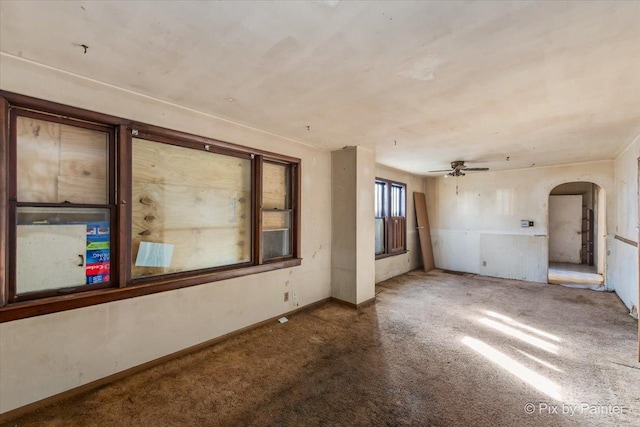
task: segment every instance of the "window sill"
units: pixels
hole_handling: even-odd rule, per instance
[[[285,268],[293,267],[301,265],[303,259],[297,258],[271,262],[260,265],[219,271],[181,278],[161,279],[148,283],[119,288],[111,288],[53,297],[10,304],[0,309],[0,323],[31,317],[43,315],[120,300],[193,286]]]
[[[391,257],[408,253],[409,251],[407,250],[403,250],[405,251],[401,251],[390,253],[386,253],[380,254],[375,256],[375,260],[377,260]]]

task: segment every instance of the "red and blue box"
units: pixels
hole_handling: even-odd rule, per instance
[[[94,284],[108,282],[110,279],[110,226],[109,222],[93,222],[87,224],[86,270],[86,274],[87,284]]]

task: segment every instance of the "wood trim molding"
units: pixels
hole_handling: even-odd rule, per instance
[[[207,348],[231,338],[274,322],[283,316],[290,317],[296,314],[314,309],[330,301],[331,297],[320,300],[259,322],[201,343],[142,364],[91,382],[18,408],[0,414],[0,423],[4,423],[10,420],[32,412],[36,410],[73,397],[111,383],[178,358],[188,355]]]
[[[354,309],[359,309],[367,307],[371,305],[375,304],[376,299],[375,296],[374,297],[358,304],[356,304],[343,300],[333,297],[330,298],[331,301],[348,307]]]
[[[132,259],[131,254],[131,222],[131,208],[127,201],[131,200],[132,176],[131,164],[132,152],[131,134],[125,125],[120,125],[117,130],[116,153],[116,158],[121,159],[129,159],[126,161],[121,161],[116,165],[117,171],[116,173],[119,178],[116,183],[117,187],[117,200],[115,200],[116,209],[117,214],[115,220],[118,233],[116,252],[121,259],[129,260]],[[118,283],[119,287],[124,288],[128,280],[131,276],[131,263],[127,262],[119,265],[118,272]]]
[[[46,299],[27,301],[13,304],[0,308],[0,323],[36,316],[115,301],[183,288],[198,285],[264,272],[301,265],[303,259],[289,259],[281,261],[233,269],[224,270],[181,278],[169,278],[122,288],[113,288],[66,295]]]
[[[263,219],[262,210],[262,202],[263,160],[261,155],[257,155],[252,163],[253,167],[252,174],[252,191],[253,197],[252,201],[253,217],[252,229],[254,233],[253,245],[253,261],[258,264],[262,264],[263,260],[262,253],[262,223]]]
[[[292,253],[295,258],[300,258],[302,253],[302,248],[301,244],[302,238],[302,223],[301,219],[302,203],[302,176],[301,163],[298,163],[292,167],[293,171],[293,178],[292,183],[296,186],[294,190],[294,199],[292,207],[295,211],[293,229],[296,230],[295,240],[293,243],[293,251]]]
[[[627,239],[623,237],[618,235],[614,235],[614,237],[615,239],[630,245],[636,247],[638,247],[638,242],[632,241],[634,240]]]
[[[91,122],[97,122],[112,125],[126,124],[128,122],[125,119],[80,108],[43,100],[19,94],[0,90],[0,96],[6,99],[10,104],[14,104],[23,108],[47,112],[53,112],[50,110],[55,110],[55,114],[64,116],[68,115],[79,119]]]
[[[163,138],[163,141],[180,141],[184,143],[184,146],[196,148],[206,145],[217,148],[222,154],[237,153],[244,153],[247,155],[262,155],[267,158],[292,163],[299,163],[300,159],[267,151],[244,146],[211,138],[204,137],[147,124],[133,122],[128,124],[130,129],[135,129],[139,131],[139,136],[154,140],[158,138]]]
[[[375,256],[375,259],[376,261],[382,259],[405,254],[409,252],[409,250],[403,250],[401,251],[389,253],[382,253]]]
[[[370,299],[360,303],[356,305],[356,309],[360,309],[365,308],[369,306],[374,305],[376,301],[376,297],[374,295],[374,297]]]
[[[299,203],[301,182],[299,174],[292,184],[296,186],[295,206],[293,256],[262,263],[260,247],[261,229],[260,213],[262,177],[262,159],[291,165],[299,171],[301,159],[145,124],[137,123],[121,118],[0,90],[0,167],[0,202],[3,208],[0,214],[0,323],[155,293],[301,265],[300,250],[300,236],[302,225],[299,220],[301,208]],[[15,268],[11,268],[10,263],[14,262],[15,222],[16,201],[15,174],[16,145],[11,142],[16,140],[14,121],[17,113],[25,116],[110,132],[109,159],[109,203],[112,226],[117,230],[112,241],[112,282],[100,287],[95,286],[90,289],[66,289],[64,295],[58,290],[16,296]],[[140,137],[160,138],[162,142],[254,160],[252,192],[257,196],[253,201],[254,219],[252,230],[254,256],[251,263],[137,279],[131,279],[131,180],[132,131],[135,127]]]
[[[7,302],[8,297],[7,292],[8,287],[6,282],[7,278],[8,252],[7,241],[8,243],[8,220],[7,215],[8,209],[7,196],[8,187],[9,155],[9,136],[8,115],[9,104],[5,99],[0,97],[0,118],[6,118],[0,121],[0,307],[4,306]]]

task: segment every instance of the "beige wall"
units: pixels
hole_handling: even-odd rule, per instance
[[[356,147],[351,147],[332,152],[332,244],[331,255],[332,259],[331,270],[331,296],[340,300],[356,304],[357,298],[357,268],[356,253],[357,241],[356,226],[357,222],[356,211],[356,193],[357,189],[356,172],[357,152]]]
[[[458,179],[426,178],[426,193],[436,267],[491,276],[547,283],[548,251],[548,201],[551,190],[562,183],[580,181],[593,182],[606,190],[607,229],[612,230],[616,207],[615,201],[613,160],[587,163],[506,171],[471,173]],[[534,220],[534,227],[520,228],[520,220]],[[606,283],[611,288],[615,287],[607,270]],[[607,244],[611,246],[612,234],[608,231]],[[456,182],[460,191],[456,196]],[[610,268],[610,258],[606,262]]]
[[[617,206],[613,229],[611,233],[638,243],[638,159],[640,155],[640,135],[615,161],[615,186],[617,197],[616,202]],[[611,251],[613,258],[611,269],[616,291],[627,307],[640,306],[638,292],[638,248],[614,238],[611,242]]]
[[[197,344],[330,296],[331,196],[331,153],[247,127],[92,81],[8,57],[3,57],[0,84],[2,89],[186,132],[302,158],[302,266],[141,297],[0,324],[0,412],[5,412],[106,376]],[[294,291],[297,298],[283,303],[283,292]]]
[[[356,305],[375,298],[374,268],[374,203],[375,153],[360,147],[347,147],[332,152],[332,251],[331,296]]]
[[[377,283],[407,272],[422,266],[421,252],[419,245],[413,196],[413,192],[424,192],[424,181],[422,177],[377,164],[375,172],[376,177],[392,180],[407,184],[407,210],[406,214],[407,232],[407,253],[390,257],[379,259],[375,261],[375,282]]]
[[[357,305],[375,298],[375,213],[374,198],[375,166],[375,152],[357,146],[358,151],[357,166],[357,227],[358,231],[356,252],[358,273],[357,278]]]

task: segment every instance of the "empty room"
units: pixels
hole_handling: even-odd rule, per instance
[[[5,426],[395,426],[640,425],[639,255],[640,73],[640,1],[30,1],[0,0],[0,425]]]

